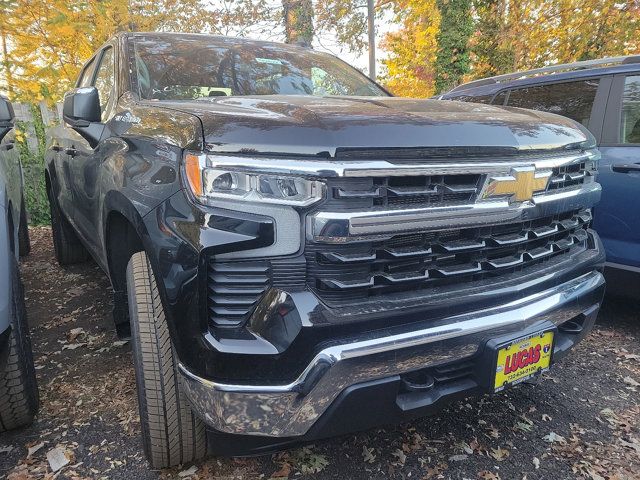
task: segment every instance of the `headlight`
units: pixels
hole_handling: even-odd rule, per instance
[[[210,158],[205,155],[199,155],[188,153],[185,156],[185,173],[190,189],[195,196],[204,203],[213,199],[234,199],[249,202],[255,202],[299,206],[308,206],[320,200],[324,194],[324,184],[320,181],[294,176],[253,173],[223,169],[217,161],[215,168]]]

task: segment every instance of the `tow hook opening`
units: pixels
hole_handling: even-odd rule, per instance
[[[570,320],[565,322],[559,326],[559,330],[563,333],[572,334],[580,334],[583,330],[583,325],[584,317],[579,319]]]
[[[436,382],[434,377],[425,370],[419,370],[401,375],[402,389],[403,392],[424,392],[433,388]]]

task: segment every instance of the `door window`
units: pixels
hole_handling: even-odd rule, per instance
[[[588,128],[589,121],[599,82],[597,79],[541,85],[512,90],[508,96],[508,106],[525,108],[544,111],[568,117],[579,122]]]
[[[627,76],[625,80],[622,102],[621,135],[621,142],[627,144],[640,144],[640,76]]]
[[[107,109],[113,93],[114,85],[114,72],[113,49],[108,47],[103,53],[95,80],[94,85],[98,91],[102,116],[102,120],[105,121],[107,116]]]
[[[78,84],[79,87],[86,87],[91,84],[93,69],[95,61],[93,58],[87,65],[82,72]]]

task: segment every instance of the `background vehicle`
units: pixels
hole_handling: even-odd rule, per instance
[[[608,271],[617,291],[625,291],[640,297],[640,290],[637,286],[640,272],[640,209],[634,207],[640,188],[640,56],[627,56],[566,64],[483,79],[462,85],[445,94],[440,98],[527,108],[551,112],[571,118],[581,123],[591,131],[597,140],[602,155],[598,179],[604,189],[601,200],[595,211],[594,226],[602,238],[606,250]]]
[[[12,129],[14,121],[13,108],[6,98],[0,96],[0,432],[26,425],[31,422],[38,408],[38,394],[21,282],[18,265],[19,255],[27,255],[30,248],[22,185],[22,174],[18,151],[15,147]]]
[[[447,402],[477,392],[496,391],[540,373],[568,352],[592,328],[604,292],[603,253],[598,237],[590,228],[591,208],[601,195],[594,178],[599,154],[592,136],[574,121],[545,113],[391,97],[372,81],[336,58],[304,48],[266,42],[183,34],[120,34],[98,51],[83,68],[75,89],[64,96],[64,122],[48,142],[47,177],[56,254],[62,265],[83,260],[90,254],[109,275],[115,294],[115,322],[122,335],[131,327],[144,448],[154,468],[178,464],[212,453],[252,453],[432,413]],[[573,182],[564,180],[567,171],[581,175]]]

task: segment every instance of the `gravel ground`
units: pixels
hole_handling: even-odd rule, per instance
[[[607,298],[594,332],[566,359],[547,373],[536,386],[524,385],[496,395],[471,398],[448,407],[440,415],[406,424],[336,438],[272,455],[240,459],[218,458],[168,471],[150,471],[141,451],[134,375],[130,345],[117,339],[112,326],[109,282],[100,269],[91,262],[62,270],[55,262],[48,228],[32,229],[33,254],[22,265],[41,400],[40,415],[31,427],[0,436],[0,478],[15,480],[47,478],[73,479],[90,478],[128,479],[211,478],[340,478],[553,479],[582,478],[620,480],[640,477],[640,303]],[[69,463],[53,475],[47,456],[56,453],[65,455]]]

